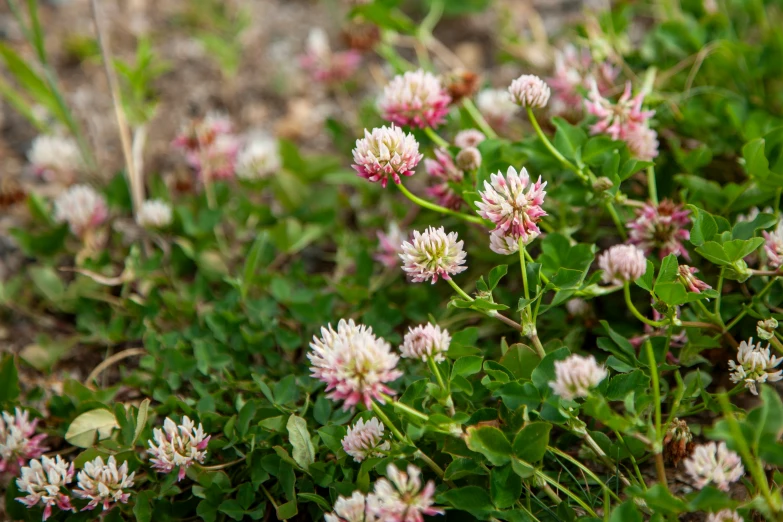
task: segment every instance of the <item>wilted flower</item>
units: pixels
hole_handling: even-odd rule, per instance
[[[594,81],[600,94],[605,95],[611,90],[620,71],[606,62],[595,64],[588,49],[577,50],[573,45],[566,45],[562,51],[556,51],[554,61],[554,75],[547,80],[554,94],[551,105],[553,112],[560,114],[567,113],[581,112],[583,103],[583,93],[589,91]]]
[[[675,203],[670,200],[664,199],[656,206],[648,202],[638,210],[636,219],[627,225],[630,231],[629,242],[642,248],[647,255],[654,250],[658,249],[660,258],[665,257],[670,254],[681,255],[688,261],[690,257],[682,242],[689,239],[690,234],[686,227],[692,222],[688,216],[690,211]]]
[[[342,445],[347,454],[351,456],[356,462],[360,462],[369,457],[379,457],[384,455],[390,448],[390,443],[383,440],[384,432],[384,426],[375,416],[366,423],[362,418],[352,427],[348,428],[346,436],[342,440]]]
[[[335,331],[330,325],[321,328],[321,339],[314,337],[310,345],[312,350],[307,356],[312,365],[312,376],[327,384],[328,398],[338,401],[344,401],[343,409],[350,409],[361,401],[369,410],[374,400],[384,403],[383,394],[396,394],[387,384],[402,376],[402,372],[395,369],[400,357],[391,352],[389,343],[373,334],[372,328],[362,325],[356,325],[353,320],[346,321],[341,318]]]
[[[178,481],[182,480],[186,473],[187,469],[195,463],[203,463],[207,455],[206,449],[211,436],[206,436],[200,423],[196,429],[194,422],[188,416],[184,416],[179,426],[172,419],[166,418],[163,425],[163,429],[157,428],[153,430],[153,440],[148,440],[149,452],[153,457],[150,461],[156,470],[163,473],[170,473],[174,468],[178,468]]]
[[[260,133],[249,135],[238,155],[236,165],[236,173],[239,178],[249,180],[255,180],[264,178],[275,173],[281,168],[282,164],[278,148],[278,143],[275,139]]]
[[[445,354],[448,350],[451,342],[451,337],[449,333],[446,329],[441,329],[439,326],[428,323],[425,325],[420,325],[414,328],[410,328],[404,339],[403,344],[399,347],[403,358],[414,358],[426,362],[430,356],[435,362],[441,362],[445,360]]]
[[[518,78],[513,80],[508,90],[514,103],[526,108],[542,108],[546,106],[550,97],[550,88],[541,78],[535,75],[523,75]]]
[[[725,509],[715,513],[710,513],[706,518],[705,522],[744,522],[744,519],[735,511],[729,509]]]
[[[332,52],[328,42],[327,32],[320,28],[312,28],[309,33],[306,44],[306,53],[300,57],[300,64],[312,77],[315,81],[327,83],[341,83],[351,77],[357,70],[361,61],[361,54],[354,50],[339,52]]]
[[[402,252],[400,256],[403,262],[403,270],[408,273],[414,283],[429,280],[434,284],[439,278],[448,279],[453,275],[463,272],[467,267],[463,266],[466,256],[463,246],[463,241],[458,241],[456,232],[446,233],[443,227],[436,229],[431,226],[422,233],[414,230],[411,242],[405,241],[402,245]]]
[[[772,339],[775,335],[775,331],[778,327],[778,321],[774,318],[769,318],[762,321],[758,321],[757,326],[757,335],[763,340],[768,340]]]
[[[588,99],[585,103],[588,113],[599,118],[599,121],[591,126],[591,134],[606,134],[614,140],[625,141],[633,153],[638,155],[639,159],[651,159],[657,156],[657,136],[654,131],[649,129],[649,120],[656,112],[652,110],[642,111],[642,106],[645,94],[641,93],[632,98],[631,93],[631,82],[627,83],[624,92],[615,104],[604,98],[598,89],[597,85],[593,82]]]
[[[519,250],[519,242],[514,236],[506,235],[501,232],[492,231],[490,234],[490,249],[494,252],[501,255],[511,255],[517,253]]]
[[[474,147],[466,147],[459,152],[456,157],[457,166],[464,170],[471,171],[476,170],[481,166],[482,158],[480,151]]]
[[[380,231],[376,232],[379,241],[378,248],[374,256],[374,258],[388,268],[396,268],[400,263],[400,255],[402,252],[402,244],[408,236],[402,232],[396,222],[390,222],[387,233]]]
[[[171,206],[166,202],[162,200],[147,200],[142,205],[136,219],[138,224],[143,227],[153,229],[166,227],[171,224],[173,218]]]
[[[491,221],[495,224],[494,233],[510,236],[517,240],[522,239],[524,243],[528,244],[540,234],[537,224],[543,216],[548,214],[540,207],[544,202],[546,182],[542,183],[541,177],[532,185],[527,170],[523,167],[519,173],[510,165],[505,176],[499,172],[490,176],[490,181],[484,181],[484,191],[479,193],[482,199],[476,205],[480,216]]]
[[[702,489],[711,482],[719,489],[728,492],[730,483],[738,481],[744,475],[744,468],[738,454],[728,449],[725,442],[716,443],[711,442],[706,444],[696,446],[692,456],[684,462],[685,471],[690,475],[696,488]]]
[[[189,162],[203,180],[224,179],[228,179],[233,178],[236,172],[237,158],[240,148],[238,139],[233,135],[226,134],[217,136],[212,144],[208,147],[202,150],[201,154],[191,156]]]
[[[563,360],[555,362],[555,381],[549,382],[549,386],[553,389],[554,393],[567,400],[588,396],[590,389],[596,386],[607,377],[608,373],[604,366],[598,365],[593,356],[585,357],[575,354]]]
[[[399,125],[405,125],[423,128],[429,127],[434,128],[441,124],[449,110],[451,99],[438,78],[430,73],[421,69],[396,76],[390,83],[385,86],[382,97],[378,105],[384,119]]]
[[[476,147],[487,138],[481,131],[474,129],[467,129],[459,132],[454,139],[454,143],[458,148]]]
[[[370,522],[375,519],[367,514],[366,497],[359,491],[354,491],[351,497],[339,496],[334,505],[334,512],[325,514],[324,517],[325,522]]]
[[[58,455],[53,460],[43,455],[40,460],[31,460],[27,466],[21,468],[21,477],[15,481],[21,493],[28,493],[23,497],[16,499],[30,508],[40,504],[44,507],[43,520],[47,520],[51,516],[53,506],[65,511],[75,511],[65,488],[73,480],[74,470],[73,464],[69,464]]]
[[[181,128],[180,132],[173,141],[174,147],[183,151],[189,159],[195,161],[194,156],[198,156],[202,151],[212,146],[220,135],[231,135],[233,132],[233,125],[230,119],[222,113],[212,112],[201,118],[194,118],[186,122]]]
[[[444,510],[433,507],[434,502],[433,497],[435,490],[435,483],[429,480],[422,490],[421,475],[421,470],[415,466],[408,464],[407,473],[400,471],[394,464],[388,464],[387,469],[387,478],[382,478],[376,481],[373,493],[368,496],[367,501],[368,511],[382,521],[395,522],[423,522],[423,515],[433,516],[443,514]]]
[[[486,89],[479,92],[476,99],[476,105],[480,112],[493,127],[503,128],[519,110],[519,106],[512,100],[511,96],[507,90],[499,89]]]
[[[26,462],[31,459],[37,459],[47,449],[41,445],[46,438],[45,434],[34,435],[38,419],[29,420],[29,412],[16,407],[13,415],[7,411],[3,411],[0,417],[0,473],[6,472],[13,473]]]
[[[108,209],[105,199],[91,187],[86,185],[74,185],[58,196],[54,203],[54,218],[57,222],[68,223],[72,233],[80,237],[88,231],[96,228],[104,222],[108,215]]]
[[[664,446],[663,453],[665,458],[677,466],[681,460],[690,456],[693,452],[694,445],[692,441],[693,437],[686,421],[674,417],[670,423],[663,441]]]
[[[630,282],[634,281],[645,274],[647,267],[647,262],[644,252],[639,248],[634,245],[614,245],[599,256],[598,263],[599,268],[604,271],[603,276],[603,282],[620,285],[626,282]]]
[[[767,256],[769,266],[774,269],[776,269],[783,266],[783,220],[781,220],[772,233],[766,231],[762,231],[765,241],[764,249]]]
[[[435,199],[439,205],[447,208],[458,209],[463,202],[461,195],[453,188],[451,184],[461,184],[464,176],[463,171],[457,168],[449,152],[441,148],[439,148],[434,151],[436,159],[432,159],[428,158],[424,159],[425,170],[431,176],[437,180],[437,184],[428,188],[427,193]]]
[[[52,135],[39,135],[34,139],[28,152],[27,157],[36,174],[47,179],[55,175],[64,175],[71,176],[83,168],[83,162],[79,148],[75,140],[71,138]]]
[[[759,395],[755,384],[762,384],[768,382],[776,382],[783,379],[783,370],[771,371],[782,363],[783,359],[770,354],[769,344],[762,350],[761,343],[754,345],[752,337],[747,341],[742,341],[738,349],[737,362],[729,361],[729,367],[732,372],[730,378],[735,383],[744,382],[746,387],[755,395]]]
[[[392,124],[391,127],[382,127],[373,129],[371,134],[365,128],[365,138],[356,140],[356,146],[353,152],[354,168],[360,176],[372,182],[379,182],[385,188],[390,177],[395,183],[400,184],[400,175],[409,176],[414,175],[414,169],[423,157],[419,152],[419,145],[413,135],[404,133],[402,129]]]
[[[692,292],[697,293],[711,288],[711,286],[700,280],[695,274],[699,271],[697,268],[686,265],[678,265],[678,273],[679,281]]]
[[[118,468],[115,456],[110,456],[105,464],[102,457],[98,456],[94,460],[85,463],[84,469],[77,474],[77,485],[80,489],[74,491],[75,496],[91,501],[82,510],[91,510],[101,504],[104,511],[111,509],[111,503],[127,503],[131,493],[124,491],[133,487],[135,473],[128,474],[128,462],[124,462]]]
[[[452,104],[460,103],[464,98],[471,98],[478,88],[480,81],[479,75],[471,71],[459,69],[446,75],[445,80],[445,88],[451,99]]]

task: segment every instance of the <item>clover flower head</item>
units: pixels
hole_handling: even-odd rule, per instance
[[[390,83],[386,85],[378,105],[384,119],[399,125],[404,125],[421,128],[434,128],[443,123],[445,117],[448,112],[451,98],[443,86],[439,78],[426,71],[421,69],[396,76]]]
[[[58,196],[54,203],[54,219],[58,222],[68,224],[70,229],[73,234],[81,237],[87,232],[100,226],[106,219],[108,215],[108,209],[105,199],[89,185],[74,185]]]
[[[594,80],[600,94],[605,95],[611,90],[619,73],[619,69],[606,62],[598,63],[594,62],[589,49],[578,50],[572,45],[567,45],[561,50],[555,51],[553,76],[547,80],[553,92],[552,110],[557,114],[572,113],[581,111],[583,103],[583,92],[589,91]]]
[[[202,151],[211,147],[219,136],[233,134],[233,124],[229,118],[225,114],[217,112],[210,112],[206,116],[199,118],[193,118],[185,122],[182,126],[179,133],[175,138],[172,143],[175,148],[183,151],[188,158],[199,155]]]
[[[779,325],[776,319],[771,317],[767,319],[758,321],[756,331],[757,329],[757,335],[763,340],[771,340],[775,335],[775,331]]]
[[[773,232],[762,231],[762,233],[765,239],[764,250],[765,251],[770,268],[776,269],[783,266],[783,219],[778,224]]]
[[[461,148],[476,147],[487,138],[481,131],[474,129],[467,129],[459,132],[454,139],[454,143],[457,147]]]
[[[277,140],[264,134],[259,133],[255,133],[247,137],[247,138],[237,157],[236,168],[236,174],[240,179],[251,180],[261,179],[273,174],[281,168],[282,164]]]
[[[347,497],[339,496],[334,505],[334,511],[325,515],[325,522],[370,522],[375,518],[368,514],[366,496],[359,491],[354,491],[351,497]]]
[[[690,257],[682,242],[689,239],[691,233],[687,229],[691,222],[688,210],[670,200],[664,199],[657,206],[649,202],[637,210],[637,218],[627,225],[630,231],[629,242],[642,248],[646,254],[650,254],[653,250],[658,250],[660,259],[670,254],[681,255],[688,261]]]
[[[391,522],[423,522],[423,515],[431,516],[444,514],[444,510],[433,507],[434,501],[435,484],[430,480],[422,489],[421,476],[421,470],[415,466],[408,464],[407,473],[399,470],[394,464],[388,464],[387,469],[387,478],[382,478],[376,481],[372,494],[368,495],[367,501],[368,511],[380,520]]]
[[[34,171],[37,175],[48,179],[57,174],[73,174],[82,169],[84,165],[80,150],[75,140],[68,137],[53,135],[39,135],[33,141],[27,155],[28,160],[32,166]]]
[[[585,357],[575,354],[563,360],[555,362],[555,381],[549,382],[549,386],[553,389],[554,393],[567,400],[588,396],[590,389],[595,387],[608,376],[608,372],[602,365],[598,365],[593,356]]]
[[[779,358],[771,354],[769,344],[765,349],[760,348],[762,343],[754,344],[752,337],[747,341],[742,341],[738,349],[737,362],[729,360],[729,367],[732,372],[730,378],[735,383],[744,382],[746,388],[750,390],[752,394],[758,395],[756,384],[780,381],[783,377],[783,370],[772,371],[783,362],[783,358]]]
[[[518,112],[520,108],[512,99],[508,90],[502,89],[486,89],[479,92],[476,99],[476,104],[479,111],[487,120],[493,126],[501,128],[506,126],[510,120]]]
[[[202,154],[197,154],[190,156],[189,162],[199,175],[202,180],[207,179],[223,180],[232,178],[236,173],[237,159],[240,147],[239,140],[232,134],[224,134],[216,137],[212,144],[208,147],[202,150]]]
[[[327,397],[336,401],[344,401],[343,410],[351,409],[361,401],[370,410],[373,399],[384,404],[384,394],[392,395],[397,393],[386,385],[402,376],[402,372],[396,369],[400,357],[391,351],[389,343],[373,334],[372,328],[341,319],[336,330],[330,325],[321,328],[321,338],[314,337],[310,345],[311,349],[307,356],[311,363],[312,376],[326,383]]]
[[[183,480],[187,469],[195,463],[203,463],[207,455],[207,446],[211,436],[205,435],[202,424],[196,425],[188,416],[184,416],[181,424],[177,425],[172,419],[166,418],[163,425],[163,429],[157,428],[153,429],[153,440],[148,440],[149,452],[153,456],[150,460],[153,468],[162,473],[170,473],[174,468],[178,468],[177,481]]]
[[[510,165],[505,176],[500,172],[491,175],[490,180],[484,182],[484,191],[479,193],[482,200],[476,203],[479,215],[495,224],[495,233],[509,236],[528,244],[540,234],[537,224],[546,213],[542,207],[544,201],[546,182],[542,182],[540,178],[532,184],[527,170],[523,167],[519,173]]]
[[[155,229],[165,228],[170,225],[173,219],[172,208],[168,203],[162,200],[147,200],[142,205],[136,219],[138,224],[144,228]]]
[[[100,503],[104,511],[110,510],[113,503],[127,503],[131,493],[124,491],[133,487],[135,473],[128,474],[128,465],[127,461],[118,466],[114,456],[110,456],[104,464],[102,457],[98,456],[94,460],[85,463],[84,469],[77,474],[77,483],[78,489],[73,492],[78,497],[90,501],[82,511],[95,509]]]
[[[320,28],[312,28],[308,34],[305,53],[299,58],[301,67],[307,71],[316,82],[331,84],[344,82],[356,72],[361,62],[361,54],[357,51],[353,50],[334,52],[330,48],[326,32]]]
[[[29,420],[29,412],[16,407],[13,414],[4,410],[0,416],[0,473],[13,473],[26,462],[31,459],[35,459],[41,456],[46,449],[42,444],[46,437],[45,434],[34,435],[39,419]]]
[[[457,154],[456,159],[457,166],[461,169],[469,171],[477,170],[481,166],[482,160],[482,156],[479,150],[475,147],[465,147]]]
[[[539,77],[535,75],[523,75],[512,81],[508,89],[512,100],[516,104],[526,108],[542,108],[546,106],[549,100],[551,93],[549,86]]]
[[[397,184],[401,183],[400,176],[410,176],[414,174],[414,170],[423,157],[419,152],[419,145],[412,133],[407,134],[393,124],[389,127],[385,126],[373,129],[371,133],[365,129],[364,138],[357,140],[353,152],[354,168],[360,176],[372,182],[380,182],[385,189],[390,177]]]
[[[75,511],[65,488],[72,482],[74,473],[74,465],[67,462],[58,455],[53,459],[43,456],[38,460],[34,459],[30,461],[28,466],[22,467],[20,478],[15,479],[17,486],[22,493],[26,493],[26,496],[17,498],[19,502],[30,508],[40,505],[44,507],[43,516],[44,521],[50,517],[55,506],[64,511]]]
[[[711,286],[699,279],[695,274],[699,271],[697,268],[686,265],[678,265],[678,277],[680,282],[692,292],[696,293],[700,293],[705,290],[711,289]]]
[[[663,452],[665,458],[676,466],[682,459],[691,455],[694,447],[693,440],[693,436],[686,421],[677,418],[673,418],[667,430],[663,441],[664,447]]]
[[[400,255],[402,252],[402,243],[407,239],[408,235],[403,233],[396,222],[391,222],[388,229],[385,233],[381,231],[377,231],[378,243],[378,248],[374,256],[375,260],[381,263],[388,268],[395,268],[399,266],[400,262]]]
[[[383,440],[384,432],[384,426],[375,416],[366,423],[362,418],[352,427],[348,428],[346,436],[342,440],[343,449],[357,462],[362,462],[365,458],[383,456],[390,448],[390,442]]]
[[[599,268],[603,270],[603,282],[620,285],[626,282],[630,282],[634,281],[645,274],[647,267],[647,263],[644,251],[634,245],[623,245],[614,245],[600,255],[598,261]]]
[[[636,158],[643,161],[650,161],[657,157],[659,153],[659,145],[658,136],[656,131],[646,126],[634,126],[627,130],[624,141],[632,155]]]
[[[744,522],[744,519],[736,511],[729,509],[724,509],[716,513],[710,513],[705,520],[705,522]]]
[[[584,316],[590,313],[591,309],[591,305],[583,299],[579,298],[573,298],[566,302],[566,309],[571,316],[578,317]]]
[[[424,232],[414,231],[412,240],[403,242],[400,257],[403,262],[403,269],[410,277],[413,282],[421,282],[429,280],[434,284],[440,278],[447,279],[467,269],[464,265],[466,254],[463,248],[463,241],[458,241],[457,232],[446,233],[443,227],[437,228],[429,227]]]
[[[441,148],[435,149],[435,159],[424,159],[424,164],[426,172],[436,180],[436,184],[427,189],[427,193],[435,199],[438,204],[446,208],[457,209],[462,205],[463,200],[460,194],[453,188],[451,184],[461,184],[465,174],[455,164],[449,152]]]
[[[684,467],[686,472],[691,478],[695,487],[702,490],[707,484],[712,483],[719,489],[728,492],[730,484],[739,480],[744,474],[744,468],[738,454],[728,449],[725,442],[716,443],[711,442],[706,444],[696,446],[691,457],[684,461]]]
[[[493,231],[489,233],[490,241],[490,249],[494,252],[501,255],[511,255],[517,253],[519,250],[519,241],[514,236],[505,234],[501,232]]]
[[[400,347],[402,357],[418,359],[424,362],[431,358],[436,362],[441,362],[445,360],[445,354],[448,350],[451,342],[451,337],[448,331],[430,323],[424,325],[420,325],[414,328],[409,328]]]

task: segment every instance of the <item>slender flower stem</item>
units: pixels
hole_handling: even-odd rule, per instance
[[[657,206],[659,202],[658,200],[656,180],[654,166],[647,167],[647,175],[648,191],[649,197],[653,205]]]
[[[783,343],[775,336],[773,336],[770,340],[770,342],[775,348],[778,352],[783,353]]]
[[[529,293],[525,259],[526,257],[526,249],[523,238],[519,238],[519,255],[521,271],[523,282],[524,297],[527,301],[529,298]],[[529,310],[529,304],[526,308]]]
[[[390,403],[394,408],[407,413],[425,422],[429,422],[429,416],[405,404],[395,400],[391,397],[384,394],[380,394],[383,400]]]
[[[418,197],[413,194],[401,183],[396,185],[402,193],[412,201],[418,205],[433,211],[457,217],[469,222],[479,224],[483,224],[483,220],[479,217],[461,213],[432,203]]]
[[[547,446],[547,450],[556,455],[567,460],[577,467],[586,475],[594,480],[598,484],[616,500],[621,503],[620,498],[600,480],[598,476],[594,474],[591,470],[566,453],[552,446]]]
[[[659,483],[668,491],[668,483],[665,470],[661,448],[663,437],[660,390],[660,385],[656,360],[653,351],[651,342],[649,340],[645,342],[645,347],[651,374],[653,397],[655,416],[654,420],[655,424],[656,439],[652,448],[655,455],[656,470]]]
[[[442,138],[430,127],[426,127],[424,130],[426,135],[437,145],[447,150],[450,144]]]
[[[715,303],[714,314],[722,323],[722,319],[720,314],[720,310],[722,293],[725,271],[725,266],[722,266],[720,271],[719,278],[716,290],[718,294]]]
[[[474,299],[471,297],[454,282],[453,279],[449,278],[450,279],[445,279],[450,286],[464,299],[470,302],[472,302]]]
[[[608,201],[606,203],[606,209],[610,216],[612,220],[615,224],[619,234],[623,240],[623,241],[627,240],[627,233],[612,202]]]
[[[725,328],[725,330],[730,330],[749,312],[749,308],[746,306]],[[771,278],[770,280],[760,292],[753,297],[760,298],[768,292],[772,287],[777,280],[776,278]],[[723,273],[721,271],[721,276]]]
[[[428,365],[431,371],[435,376],[439,386],[444,392],[449,391],[445,384],[437,365],[437,364],[431,355],[427,360]]]
[[[658,328],[667,325],[666,321],[654,321],[649,319],[641,314],[636,308],[632,302],[630,294],[630,284],[626,281],[624,284],[624,293],[626,304],[628,308],[635,317],[644,323],[650,326]]]
[[[482,115],[470,98],[467,97],[463,99],[462,105],[483,133],[490,139],[496,139],[498,136]]]
[[[536,332],[528,336],[528,337],[532,342],[534,346],[536,353],[541,360],[546,356],[545,350]]]
[[[571,170],[584,179],[587,177],[572,163],[561,154],[553,145],[548,138],[543,132],[531,108],[526,108],[529,119],[537,134],[551,154],[566,167]]]
[[[261,484],[261,488],[266,497],[267,497],[272,505],[275,509],[276,510],[278,509],[278,505],[266,487]]]
[[[372,403],[372,410],[378,417],[384,425],[386,425],[396,438],[401,442],[406,442],[406,438],[402,433],[391,421],[376,402],[374,400]]]

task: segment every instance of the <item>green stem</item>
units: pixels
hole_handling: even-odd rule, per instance
[[[663,438],[660,390],[660,385],[657,365],[651,343],[648,339],[645,344],[651,376],[654,406],[655,409],[654,418],[656,438],[653,449],[655,456],[656,469],[659,483],[668,491],[668,483],[661,451],[661,446]]]
[[[597,518],[597,513],[579,497],[567,488],[537,469],[535,475],[542,480],[560,491],[569,497],[582,507],[591,516]]]
[[[473,299],[459,287],[453,280],[454,279],[448,278],[450,279],[446,279],[447,283],[464,299],[468,301],[473,301]]]
[[[529,335],[528,337],[532,342],[536,351],[536,355],[537,354],[541,360],[546,356],[546,353],[540,339],[536,333]]]
[[[401,183],[397,184],[396,185],[403,194],[409,199],[418,205],[433,211],[457,217],[469,222],[479,224],[483,224],[483,220],[477,216],[473,216],[454,211],[450,209],[437,205],[422,199],[414,195]]]
[[[624,284],[624,293],[626,304],[628,308],[635,317],[644,323],[650,326],[657,328],[664,327],[667,323],[664,321],[654,321],[649,319],[641,314],[631,301],[630,290],[630,284],[626,281]]]
[[[412,416],[417,418],[425,422],[429,422],[429,416],[405,404],[395,400],[392,398],[383,394],[382,393],[382,398],[386,401],[390,403],[394,408],[407,413]]]
[[[442,138],[430,127],[426,127],[424,130],[426,135],[437,145],[447,150],[450,144]]]
[[[561,154],[553,145],[543,132],[531,108],[526,108],[529,119],[537,134],[551,154],[566,167],[579,175],[584,179],[584,174],[572,163]]]
[[[471,99],[467,97],[463,99],[462,105],[483,133],[490,139],[496,139],[498,136],[479,111]]]
[[[627,235],[626,231],[612,202],[608,201],[606,203],[606,209],[615,224],[619,234],[623,240],[623,241],[627,240]]]
[[[648,189],[649,197],[652,203],[657,206],[659,202],[658,200],[656,180],[654,167],[650,166],[647,170],[647,175]]]
[[[749,307],[746,306],[725,328],[726,331],[730,330],[748,313]],[[768,283],[765,286],[754,298],[760,298],[769,291],[777,280],[777,277],[772,277]]]
[[[272,505],[275,509],[276,510],[278,509],[278,505],[275,501],[271,494],[266,487],[262,484],[261,485],[262,491],[269,500]]]
[[[633,466],[636,478],[643,490],[647,491],[647,487],[637,462],[631,450],[618,430],[613,430],[616,436],[626,449],[628,453]]]
[[[552,446],[547,446],[547,450],[570,462],[581,470],[586,475],[593,479],[597,483],[617,501],[621,503],[621,499],[609,488],[591,470],[566,453]]]
[[[724,280],[725,270],[725,266],[722,266],[720,271],[719,278],[716,290],[718,294],[715,302],[714,315],[722,322],[720,311],[722,291]]]
[[[374,400],[372,403],[372,410],[381,421],[393,434],[400,442],[406,442],[406,438],[402,433],[391,421],[376,402]]]
[[[529,293],[525,259],[526,249],[523,238],[520,237],[519,242],[519,257],[520,261],[521,273],[523,281],[523,287],[525,299],[528,300],[529,298]],[[529,310],[529,304],[526,308]]]
[[[448,392],[448,389],[445,384],[436,363],[431,356],[427,358],[427,363],[431,371],[435,376],[439,386],[444,392]]]

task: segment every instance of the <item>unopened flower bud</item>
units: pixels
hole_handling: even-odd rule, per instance
[[[676,466],[682,460],[689,457],[693,452],[694,447],[692,434],[685,420],[681,420],[674,418],[669,425],[668,429],[664,438],[664,458]]]
[[[614,186],[614,183],[607,177],[603,176],[596,179],[593,183],[592,187],[595,192],[602,192],[608,190]]]
[[[457,154],[456,159],[457,164],[460,169],[468,171],[476,170],[480,167],[482,160],[481,154],[477,148],[473,147],[466,147]]]
[[[770,318],[763,321],[758,321],[757,326],[757,336],[763,340],[771,340],[774,336],[774,332],[778,326],[778,321],[774,318]]]
[[[522,75],[511,83],[509,88],[509,92],[514,103],[526,108],[542,108],[546,106],[551,94],[549,86],[540,78],[534,75]]]

